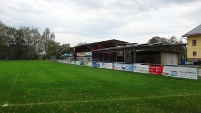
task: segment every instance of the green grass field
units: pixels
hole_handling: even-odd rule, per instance
[[[110,112],[115,113],[119,112],[123,113],[128,112],[133,113],[137,112],[150,113],[168,113],[172,112],[177,113],[196,113],[201,112],[201,80],[194,80],[182,79],[159,76],[126,72],[78,66],[46,61],[0,61],[0,112],[3,113],[11,112],[24,113],[31,112],[36,113],[40,112],[45,113],[55,112],[60,113],[64,112],[71,113],[108,113]]]

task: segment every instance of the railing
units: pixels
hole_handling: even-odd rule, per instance
[[[118,62],[109,63],[94,61],[90,62],[86,61],[73,61],[69,62],[62,60],[58,60],[58,62],[63,63],[79,65],[84,66],[100,68],[116,70],[123,71],[127,71],[141,73],[152,74],[160,76],[167,76],[181,78],[193,79],[197,80],[198,78],[199,73],[198,71],[198,67],[191,67],[183,66],[177,65],[179,66],[165,65],[166,66],[162,65],[144,64],[137,63],[133,64],[126,64],[123,62]]]

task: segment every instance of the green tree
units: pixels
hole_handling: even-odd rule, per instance
[[[43,48],[42,46],[43,50],[43,55],[44,53],[46,58],[50,56],[48,55],[52,54],[47,52],[51,52],[47,49],[50,49],[47,47],[51,47],[49,46],[52,45],[55,40],[55,36],[53,31],[51,34],[50,28],[46,28],[43,33],[42,38],[41,36],[42,39],[41,40],[43,44]]]
[[[47,45],[47,49],[46,53],[47,51],[46,57],[49,58],[52,56],[57,56],[57,50],[59,47],[59,43],[52,40],[49,40]]]
[[[154,37],[152,37],[152,38],[148,40],[149,45],[150,44],[162,42],[164,44],[183,44],[183,41],[181,39],[177,39],[176,36],[171,36],[169,39],[167,38],[156,36]]]
[[[162,43],[167,44],[169,43],[168,39],[166,38],[161,37],[157,36],[154,37],[150,39],[149,40],[148,42],[149,44],[162,42]]]
[[[60,47],[59,52],[59,56],[60,56],[67,53],[71,53],[72,51],[70,47],[70,44],[62,44]]]
[[[54,32],[52,32],[51,33],[50,28],[46,28],[41,36],[37,28],[29,27],[21,27],[18,29],[17,29],[13,27],[6,26],[3,22],[0,21],[0,60],[11,60],[26,59],[24,60],[33,59],[37,59],[43,54],[47,55],[44,57],[48,58],[53,55],[55,56],[59,56],[60,53],[69,52],[70,48],[70,44],[67,44],[61,45],[57,42],[55,40],[55,36]]]
[[[3,23],[0,21],[0,59],[5,59],[6,55],[6,41],[5,34],[7,26]]]

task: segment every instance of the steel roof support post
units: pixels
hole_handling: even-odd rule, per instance
[[[123,63],[125,63],[125,49],[123,52],[123,60],[124,58]]]
[[[98,62],[99,60],[99,51],[98,53]]]
[[[137,63],[135,62],[136,60],[136,51],[134,47],[134,63]]]
[[[93,61],[93,51],[90,53],[92,53],[91,57],[91,61]]]
[[[110,62],[110,52],[109,54],[109,64]]]
[[[104,52],[103,54],[103,63],[104,61]]]
[[[117,61],[117,50],[116,52],[116,63]]]
[[[171,52],[171,65],[173,65],[173,61],[172,54],[172,50]]]
[[[187,55],[186,57],[187,53],[186,44],[184,47],[185,55],[184,57],[185,61],[185,65],[186,63],[186,59]]]
[[[174,63],[173,60],[172,51],[174,47],[172,45],[171,50],[171,65],[175,64]]]
[[[178,57],[177,55],[178,60],[177,63],[179,66],[181,64],[180,61],[181,63],[180,57],[180,53],[177,53]]]

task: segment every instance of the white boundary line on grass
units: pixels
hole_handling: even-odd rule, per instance
[[[111,99],[107,99],[93,100],[89,100],[83,101],[85,100],[81,101],[63,101],[47,102],[32,103],[16,104],[12,104],[6,103],[1,106],[2,107],[9,107],[24,106],[29,106],[40,105],[44,105],[57,104],[61,104],[76,103],[82,103],[93,102],[97,102],[112,101],[122,101],[131,100],[146,99],[162,98],[169,97],[179,97],[194,96],[201,96],[201,94],[187,94],[185,95],[174,95],[158,96],[147,97],[143,97],[137,98],[139,97],[134,98],[136,97],[132,98],[123,98]]]

